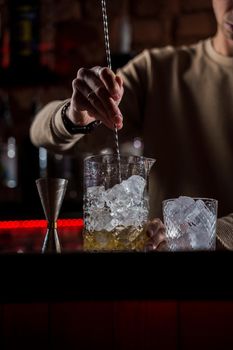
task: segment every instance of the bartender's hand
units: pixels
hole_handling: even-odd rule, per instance
[[[115,75],[113,71],[106,67],[100,67],[98,66],[90,69],[82,68],[78,70],[77,76],[72,83],[73,90],[70,107],[68,110],[67,115],[73,123],[81,126],[85,126],[95,120],[99,120],[106,126],[111,129],[114,129],[114,123],[117,129],[121,129],[123,125],[122,120],[122,116],[118,106],[121,100],[123,93],[123,82],[121,76]]]
[[[165,227],[163,223],[160,219],[152,219],[154,220],[148,222],[146,229],[147,237],[148,235],[149,239],[146,246],[146,251],[150,251],[155,250],[161,251],[166,250],[167,246],[166,244],[165,233]]]

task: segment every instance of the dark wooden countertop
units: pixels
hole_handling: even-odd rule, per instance
[[[20,254],[12,253],[0,253],[1,279],[0,302],[30,302],[86,300],[108,300],[159,299],[166,300],[170,299],[183,300],[233,300],[233,281],[232,277],[233,257],[233,252],[227,251],[203,252],[176,252],[126,253],[90,253],[79,251],[72,253],[53,254],[27,253]]]

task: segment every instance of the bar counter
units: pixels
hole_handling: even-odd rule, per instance
[[[227,251],[171,252],[152,252],[142,253],[130,252],[94,253],[82,251],[82,227],[59,228],[59,237],[64,251],[60,254],[40,254],[46,228],[14,228],[10,230],[0,230],[0,251],[1,279],[0,302],[48,301],[93,300],[154,299],[198,300],[202,299],[223,300],[233,300],[233,281],[232,276],[233,252]]]
[[[96,253],[75,252],[56,255],[52,254],[0,254],[1,276],[0,302],[42,301],[96,300],[133,299],[175,299],[180,300],[189,299],[208,299],[233,300],[233,287],[232,276],[233,252],[211,252],[177,253]]]
[[[17,348],[26,350],[53,349],[86,349],[155,350],[233,349],[233,291],[232,280],[233,252],[227,251],[201,252],[182,252],[178,253],[164,252],[136,253],[90,253],[82,251],[82,242],[81,227],[64,227],[58,230],[63,252],[60,254],[40,254],[46,228],[14,228],[0,229],[0,255],[1,277],[0,300],[0,348],[5,350]]]

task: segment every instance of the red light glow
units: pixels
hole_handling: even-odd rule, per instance
[[[47,226],[47,221],[45,220],[16,220],[14,221],[0,221],[0,229],[9,229],[28,228],[46,228]],[[58,219],[57,224],[58,227],[75,227],[80,229],[83,228],[83,220],[81,219]]]

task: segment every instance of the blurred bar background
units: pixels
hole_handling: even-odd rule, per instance
[[[105,56],[101,7],[101,0],[0,0],[0,220],[42,218],[43,214],[35,184],[35,178],[47,176],[65,177],[70,181],[60,216],[69,217],[82,216],[82,165],[84,154],[78,158],[70,155],[51,154],[42,148],[38,149],[31,144],[29,137],[29,128],[36,112],[47,103],[55,99],[64,99],[71,96],[71,83],[78,69],[83,66],[106,65]],[[211,35],[215,32],[215,21],[212,13],[210,0],[112,0],[107,2],[111,50],[114,70],[122,66],[131,58],[145,48],[156,46],[188,44]],[[125,144],[124,151],[136,154],[140,153],[144,145],[136,138],[132,144]]]
[[[29,128],[36,111],[52,100],[69,98],[71,94],[71,83],[78,69],[83,66],[106,65],[101,8],[101,0],[0,0],[0,221],[20,219],[19,226],[1,226],[0,252],[40,252],[46,227],[34,222],[21,223],[21,220],[45,218],[35,184],[37,177],[60,176],[69,180],[66,196],[61,209],[60,217],[67,218],[81,217],[82,211],[82,192],[83,154],[78,158],[71,155],[51,154],[42,148],[38,149],[31,144],[29,137]],[[130,300],[74,300],[72,285],[79,291],[80,285],[84,286],[82,275],[90,282],[99,278],[96,268],[88,270],[87,265],[78,263],[76,255],[72,263],[61,260],[59,267],[52,265],[58,277],[55,285],[67,292],[67,280],[71,299],[57,300],[56,290],[50,299],[36,301],[33,292],[30,299],[17,299],[21,285],[29,293],[33,291],[32,276],[46,289],[48,284],[53,287],[53,279],[44,277],[45,264],[34,270],[35,263],[17,270],[17,260],[2,261],[3,275],[1,290],[6,293],[7,289],[16,295],[14,303],[0,299],[0,349],[99,349],[198,349],[233,349],[232,327],[233,301],[213,301],[210,293],[210,301],[168,300],[136,300],[133,293]],[[188,44],[212,35],[216,28],[210,0],[107,0],[112,63],[115,70],[123,65],[132,57],[144,49],[156,46]],[[64,251],[78,251],[81,246],[80,234],[82,223],[76,224],[74,228],[63,227],[59,232]],[[161,281],[157,279],[156,266],[166,266],[166,262],[146,265],[145,255],[138,270],[131,270],[141,288],[152,270],[150,283],[156,287]],[[115,281],[116,291],[124,287],[124,279],[119,278],[124,268],[110,264]],[[143,146],[140,139],[135,138],[134,142],[124,145],[124,151],[137,154],[141,152]],[[219,264],[215,275],[225,278],[231,265],[216,255]],[[176,272],[169,276],[165,275],[163,288],[173,288],[172,279],[176,279]],[[183,269],[177,269],[177,275],[184,280],[184,289],[189,287]],[[195,267],[194,282],[205,264]],[[100,276],[109,280],[108,271],[102,268]],[[223,290],[231,280],[225,279]],[[210,276],[214,276],[215,270],[211,269]],[[182,290],[182,285],[177,284],[176,288]],[[220,280],[217,288],[223,288]],[[164,257],[156,253],[153,257]],[[17,254],[16,259],[25,255]],[[204,289],[201,284],[196,289]],[[93,283],[93,296],[96,290]]]

